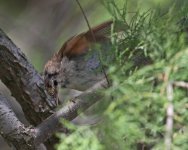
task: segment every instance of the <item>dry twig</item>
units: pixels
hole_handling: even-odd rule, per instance
[[[173,87],[172,83],[169,83],[166,90],[167,90],[167,97],[168,101],[167,112],[166,129],[165,142],[166,150],[171,150],[172,148],[172,141],[173,127],[173,123],[174,107],[172,102],[173,100]]]

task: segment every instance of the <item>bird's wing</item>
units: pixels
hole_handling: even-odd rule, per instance
[[[94,40],[99,41],[105,39],[109,36],[110,36],[111,32],[111,26],[113,22],[112,20],[108,21],[107,21],[95,27],[94,26],[91,30],[93,31],[90,31],[90,30],[85,33],[85,35],[90,41],[94,41],[95,42]],[[95,37],[94,38],[92,34],[94,34]]]
[[[57,54],[59,57],[60,60],[63,56],[72,57],[77,56],[85,53],[88,49],[91,43],[98,42],[106,39],[110,34],[112,21],[107,21],[97,26],[92,28],[92,32],[90,30],[86,32],[80,34],[76,36],[71,37],[70,39],[66,41],[62,47],[58,52]],[[93,33],[95,37],[92,36],[92,33]]]

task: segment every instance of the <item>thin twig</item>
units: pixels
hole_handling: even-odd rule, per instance
[[[173,87],[172,83],[169,83],[167,86],[167,96],[168,102],[167,113],[166,128],[165,142],[166,150],[171,150],[172,148],[172,141],[173,127],[173,123],[174,107],[172,102],[173,100]]]
[[[79,6],[81,10],[85,20],[89,29],[89,30],[91,33],[93,39],[96,43],[96,39],[94,34],[92,30],[86,15],[79,1],[80,0],[76,0],[76,1]]]
[[[83,15],[88,27],[94,41],[96,42],[96,39],[92,29],[91,28],[91,27],[88,20],[83,8],[82,7],[79,1],[80,0],[76,0],[76,1],[79,6],[81,10]],[[103,66],[102,61],[100,55],[101,54],[98,54],[100,63],[101,63],[101,67],[103,72],[108,84],[108,87],[110,87],[110,82],[108,78],[107,74],[104,68],[104,64]]]
[[[174,81],[173,84],[174,86],[188,89],[188,83],[183,81]]]

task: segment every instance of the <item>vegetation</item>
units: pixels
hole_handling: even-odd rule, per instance
[[[71,149],[82,150],[110,150],[151,149],[158,150],[165,149],[165,138],[168,133],[166,130],[168,116],[167,111],[171,103],[174,109],[173,120],[173,129],[171,135],[172,141],[171,145],[173,149],[185,150],[188,149],[188,138],[187,129],[188,114],[187,110],[188,106],[187,86],[188,74],[188,65],[187,25],[187,20],[188,12],[185,4],[178,7],[176,1],[170,6],[164,9],[158,8],[141,11],[132,12],[128,12],[128,6],[130,1],[126,2],[111,0],[104,0],[103,4],[107,9],[111,15],[114,21],[114,27],[121,29],[121,34],[116,33],[112,28],[112,45],[110,49],[115,56],[115,60],[109,66],[109,76],[112,82],[112,86],[104,92],[105,96],[103,102],[100,102],[95,111],[100,113],[103,117],[102,122],[93,126],[77,126],[67,123],[67,126],[73,131],[70,135],[60,134],[61,143],[57,147],[58,150],[67,150]],[[169,85],[174,89],[170,94],[168,91]]]

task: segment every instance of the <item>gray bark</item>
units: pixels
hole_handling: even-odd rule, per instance
[[[25,115],[27,120],[31,123],[32,127],[27,127],[19,121],[12,110],[9,106],[7,102],[6,98],[0,95],[0,129],[1,135],[5,138],[7,142],[14,146],[17,150],[34,149],[45,149],[43,142],[52,137],[53,133],[64,127],[59,121],[61,117],[69,121],[70,121],[77,117],[80,113],[84,111],[96,102],[102,99],[102,94],[97,92],[98,89],[102,89],[107,87],[107,83],[105,79],[98,83],[90,89],[69,101],[67,104],[58,111],[52,115],[51,111],[55,108],[55,100],[53,99],[45,92],[42,78],[28,61],[25,55],[21,51],[5,34],[1,29],[0,32],[0,78],[4,84],[8,87],[12,94],[21,106]],[[54,147],[48,142],[46,142],[45,145],[47,149],[51,149]]]
[[[15,114],[12,110],[9,104],[7,99],[1,95],[0,96],[0,132],[2,137],[6,140],[9,145],[14,147],[15,149],[22,150],[34,150],[36,149],[41,150],[45,150],[45,148],[43,144],[39,144],[39,146],[34,146],[34,144],[32,143],[34,135],[34,129],[31,127],[25,127],[17,118]]]
[[[17,102],[18,101],[22,108],[27,120],[34,125],[36,125],[46,118],[46,117],[50,115],[50,113],[49,112],[54,105],[55,100],[51,99],[45,92],[42,78],[41,77],[34,68],[28,61],[26,57],[21,51],[5,34],[1,29],[0,31],[0,78],[4,84],[8,87],[11,92],[12,96],[16,98]]]

